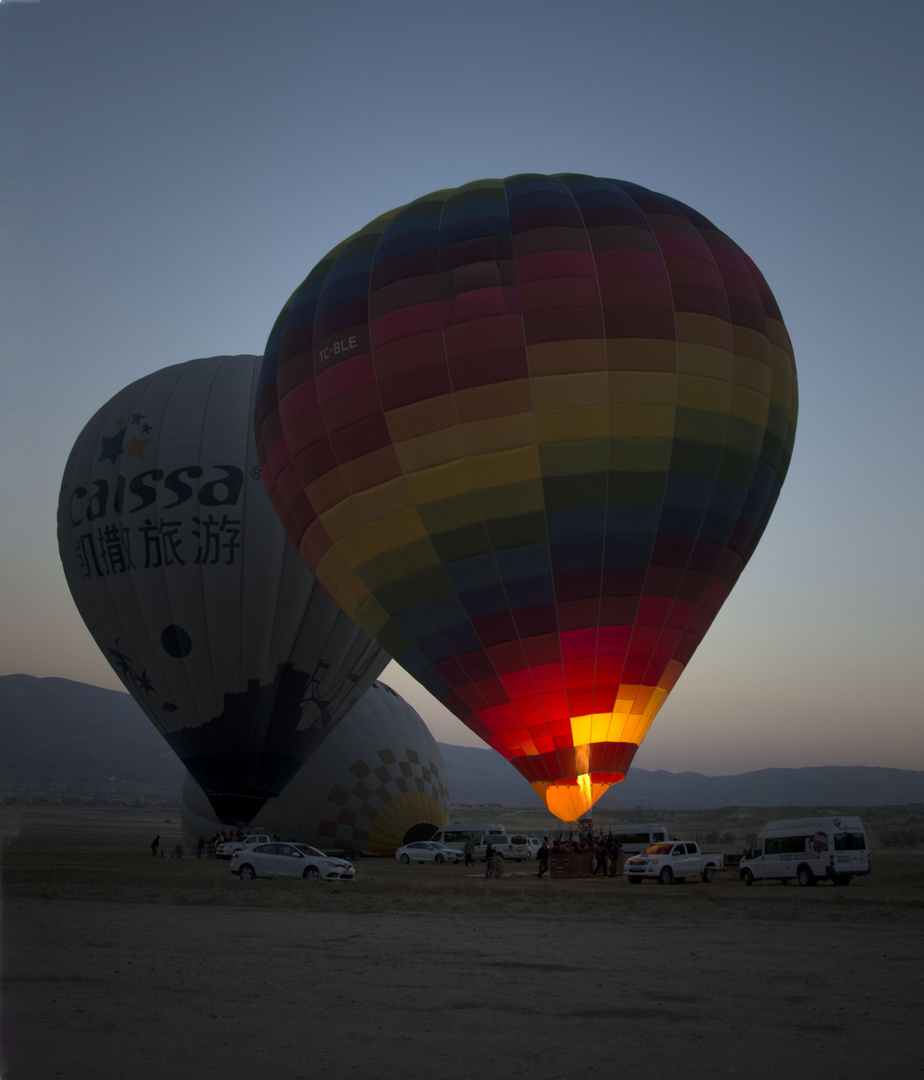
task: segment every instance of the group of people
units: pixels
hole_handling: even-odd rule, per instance
[[[603,877],[616,877],[621,846],[613,835],[594,839],[590,834],[586,834],[573,841],[569,839],[557,839],[550,844],[546,836],[537,852],[539,867],[537,876],[540,880],[549,869],[550,858],[556,854],[585,853],[594,853],[594,864],[591,873],[594,877],[600,872]]]
[[[246,834],[242,831],[236,831],[232,829],[229,833],[224,830],[216,831],[207,842],[204,836],[200,836],[196,845],[196,858],[201,859],[209,853],[214,854],[214,845],[228,841],[242,840]],[[160,837],[158,834],[150,844],[153,857],[163,857],[163,852],[160,847]],[[271,839],[278,840],[279,836],[274,834]],[[174,850],[175,855],[180,848],[179,844]]]

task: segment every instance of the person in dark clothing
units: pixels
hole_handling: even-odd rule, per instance
[[[617,839],[613,837],[609,855],[610,859],[610,877],[615,878],[617,875],[620,852],[620,846]]]
[[[486,847],[485,858],[486,867],[485,876],[490,877],[494,871],[495,848],[489,841]]]
[[[160,837],[158,834],[151,843],[152,856],[158,857],[158,851],[160,844]]]
[[[544,838],[542,844],[537,852],[537,858],[539,867],[537,876],[540,880],[544,874],[549,870],[549,854],[548,838]]]
[[[598,870],[602,871],[602,875],[605,879],[607,875],[606,852],[605,842],[601,836],[595,847],[595,863],[591,875],[596,877]]]

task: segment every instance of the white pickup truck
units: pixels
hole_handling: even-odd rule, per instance
[[[229,860],[234,852],[246,847],[261,843],[267,843],[275,839],[271,836],[266,834],[250,834],[236,840],[220,842],[216,846],[215,853],[217,858]]]
[[[624,873],[630,884],[638,884],[647,879],[657,880],[661,884],[681,883],[688,877],[699,876],[706,883],[714,882],[717,871],[724,867],[724,853],[703,853],[697,842],[673,840],[648,846],[647,850],[625,860]]]

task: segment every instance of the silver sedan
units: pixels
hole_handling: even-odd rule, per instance
[[[420,841],[410,843],[398,848],[394,857],[406,865],[412,862],[422,863],[427,862],[443,863],[447,862],[458,863],[462,861],[464,857],[463,853],[457,849],[442,843],[433,841]]]
[[[305,878],[311,880],[353,880],[354,868],[350,862],[329,856],[313,846],[300,843],[274,842],[258,844],[232,853],[229,868],[242,879],[284,877]]]

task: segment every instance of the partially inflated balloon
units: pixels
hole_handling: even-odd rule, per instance
[[[396,848],[413,840],[428,840],[438,828],[448,822],[450,806],[445,767],[437,744],[417,712],[384,683],[376,682],[347,714],[280,795],[261,810],[253,829],[307,842],[317,846],[392,856]],[[217,824],[201,790],[189,776],[183,786],[181,817],[185,841],[192,849],[200,836],[211,837]]]
[[[268,343],[255,418],[267,491],[308,566],[348,613],[443,703],[516,766],[559,817],[572,820],[624,776],[640,742],[754,550],[780,492],[794,441],[797,393],[792,349],[774,298],[753,262],[706,218],[677,201],[622,181],[567,174],[486,180],[427,196],[374,220],[323,258],[283,309]]]
[[[329,731],[378,676],[388,658],[324,592],[291,549],[262,487],[252,438],[251,418],[260,358],[240,356],[196,360],[161,370],[124,388],[94,416],[78,438],[65,469],[58,511],[59,548],[67,582],[84,621],[116,673],[210,798],[219,818],[228,825],[250,820],[268,798],[278,794]]]

